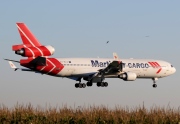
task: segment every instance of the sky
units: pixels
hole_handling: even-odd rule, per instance
[[[103,105],[112,108],[116,106],[127,107],[136,107],[143,104],[148,108],[155,106],[165,107],[170,106],[176,108],[180,106],[180,78],[179,74],[180,66],[180,60],[179,56],[180,50],[180,18],[179,14],[180,10],[180,0],[169,1],[165,0],[155,0],[147,1],[141,0],[131,1],[129,0],[125,1],[115,0],[111,1],[107,0],[93,0],[89,1],[85,0],[71,1],[61,0],[47,1],[49,0],[39,1],[35,0],[27,1],[20,0],[18,1],[1,1],[0,8],[0,78],[0,103],[12,108],[16,103],[25,105],[30,103],[34,106],[61,106],[65,105],[73,107],[94,105],[96,106]],[[117,52],[120,58],[142,58],[164,60],[174,65],[176,69],[176,74],[157,80],[157,88],[152,88],[153,81],[150,79],[138,79],[133,82],[126,82],[120,79],[105,79],[110,85],[106,88],[98,88],[95,83],[93,86],[82,89],[76,89],[74,85],[76,81],[64,78],[55,77],[28,72],[14,71],[10,68],[7,62],[2,59],[5,58],[19,60],[23,57],[14,54],[11,48],[13,45],[22,43],[16,27],[16,22],[24,22],[42,44],[55,46],[55,54],[51,57],[88,57],[112,58],[112,53]],[[17,67],[20,67],[19,63],[15,63]],[[105,43],[109,40],[109,44]]]

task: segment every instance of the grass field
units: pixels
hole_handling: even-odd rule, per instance
[[[4,105],[0,105],[0,124],[17,123],[17,124],[22,123],[34,124],[41,123],[52,123],[52,124],[56,123],[69,124],[77,124],[75,123],[82,124],[118,124],[120,123],[127,124],[178,124],[180,121],[180,110],[178,109],[172,109],[169,107],[164,108],[156,107],[152,107],[152,108],[147,110],[147,109],[142,106],[143,107],[132,108],[124,107],[126,108],[116,107],[113,109],[108,109],[107,107],[103,106],[96,107],[96,106],[85,107],[71,108],[66,107],[66,106],[58,108],[49,107],[48,109],[44,109],[40,107],[38,107],[34,108],[31,104],[27,105],[16,105],[16,106],[12,108],[8,108]]]

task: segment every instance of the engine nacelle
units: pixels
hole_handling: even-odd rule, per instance
[[[132,81],[136,80],[137,76],[136,73],[131,72],[127,72],[125,73],[124,73],[118,76],[120,78],[124,80],[125,81]]]
[[[28,47],[22,48],[18,50],[15,51],[15,55],[16,54],[26,57],[31,57],[46,56],[50,56],[54,54],[55,50],[52,46],[40,46],[36,47]]]

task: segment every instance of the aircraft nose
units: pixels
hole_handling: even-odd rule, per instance
[[[172,73],[173,75],[176,71],[175,67],[173,67],[172,69]]]

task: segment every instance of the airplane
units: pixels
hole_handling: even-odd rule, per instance
[[[121,79],[125,81],[134,81],[138,78],[149,79],[153,79],[153,88],[157,87],[156,81],[161,78],[174,74],[176,71],[175,67],[166,61],[150,59],[120,59],[117,54],[118,53],[113,53],[113,58],[55,58],[50,56],[54,54],[55,48],[49,45],[42,45],[31,32],[28,28],[24,23],[16,23],[20,36],[22,40],[23,44],[13,45],[12,49],[16,54],[26,58],[19,61],[8,59],[4,59],[9,62],[11,68],[17,71],[17,70],[33,72],[44,74],[57,77],[65,77],[79,82],[74,84],[76,88],[85,88],[86,86],[91,87],[95,82],[98,87],[107,87],[108,83],[104,81],[106,77],[107,78],[117,78]],[[17,68],[12,62],[16,62],[26,68]],[[88,82],[86,83],[81,83],[82,79]]]

